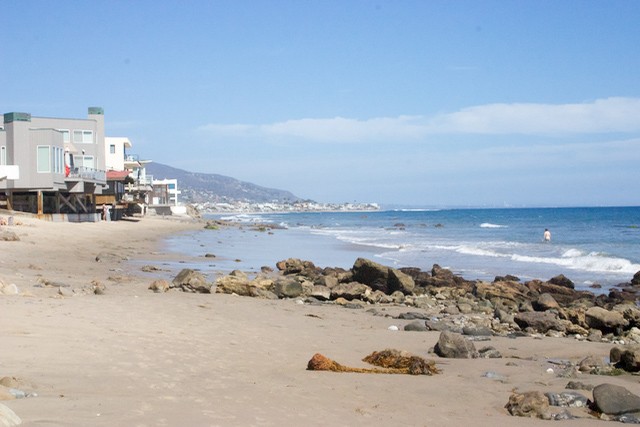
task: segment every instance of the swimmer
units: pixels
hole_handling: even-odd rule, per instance
[[[551,234],[549,230],[547,229],[545,229],[543,236],[544,241],[546,242],[550,242],[551,240]]]

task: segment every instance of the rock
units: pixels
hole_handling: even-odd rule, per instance
[[[405,295],[409,295],[412,294],[415,287],[415,283],[412,277],[404,273],[399,270],[393,269],[388,269],[388,292],[393,292],[398,291]]]
[[[592,409],[605,414],[612,415],[618,415],[636,412],[640,411],[640,397],[632,393],[624,387],[606,383],[594,387],[593,392],[593,398],[594,400]]]
[[[551,330],[562,332],[564,332],[566,328],[559,320],[556,315],[550,312],[526,312],[522,313],[519,313],[514,316],[515,323],[523,329],[527,328],[531,328],[540,333],[545,333]]]
[[[460,334],[447,331],[442,331],[438,341],[434,348],[434,352],[441,357],[448,358],[477,358],[478,354],[473,343],[465,338]]]
[[[295,279],[290,277],[283,277],[277,279],[274,284],[274,293],[280,298],[295,298],[299,296],[303,293],[303,288],[301,283]]]
[[[318,285],[314,285],[309,293],[309,296],[317,299],[321,301],[325,301],[330,300],[331,296],[331,290],[329,287],[325,286]]]
[[[621,313],[607,310],[601,307],[590,307],[585,314],[585,321],[589,327],[598,329],[605,333],[615,333],[618,335],[621,333],[622,329],[626,327],[629,323]]]
[[[192,269],[184,269],[172,280],[172,287],[178,287],[187,292],[204,293],[211,293],[212,284],[208,283],[204,275]]]
[[[590,384],[586,384],[578,381],[569,381],[565,387],[566,389],[579,390],[585,390],[589,391],[593,390],[594,386]]]
[[[578,364],[578,371],[586,373],[596,372],[604,368],[604,364],[603,359],[595,356],[587,356],[581,360]]]
[[[424,321],[416,320],[404,326],[404,330],[407,331],[426,331],[428,330]]]
[[[552,309],[560,309],[560,306],[550,293],[543,293],[534,301],[532,301],[532,305],[535,311],[546,311]]]
[[[152,272],[159,271],[160,269],[152,265],[146,265],[141,268],[141,271],[146,272]]]
[[[156,293],[162,293],[166,292],[170,289],[171,285],[168,281],[163,279],[153,281],[149,286],[148,289],[151,290]]]
[[[498,350],[491,346],[481,348],[478,352],[478,357],[481,358],[502,358],[502,355],[499,350]]]
[[[639,271],[635,273],[630,283],[631,283],[632,286],[640,286],[640,271]]]
[[[369,286],[374,290],[379,290],[387,294],[390,293],[388,288],[389,268],[364,258],[358,258],[352,267],[353,281]]]
[[[462,328],[462,334],[468,336],[480,337],[483,336],[492,336],[493,334],[492,330],[488,327],[484,326],[472,325],[467,325]]]
[[[8,407],[0,403],[0,427],[13,427],[22,424],[22,420]]]
[[[561,274],[559,275],[554,277],[548,280],[549,283],[563,287],[571,289],[575,289],[575,284],[569,279],[563,275]]]
[[[370,287],[358,282],[352,282],[340,284],[335,287],[331,290],[331,299],[343,298],[349,301],[356,299],[362,299],[367,293],[371,291]]]
[[[610,361],[617,367],[629,372],[636,372],[640,371],[640,346],[636,345],[630,347],[622,348],[615,347],[610,350]]]
[[[71,297],[75,296],[75,294],[73,290],[69,288],[63,287],[59,287],[58,290],[57,294],[63,297]]]
[[[548,398],[550,406],[569,407],[586,407],[588,400],[585,396],[580,393],[576,392],[566,392],[556,393],[548,392],[544,394]]]
[[[549,400],[545,395],[538,391],[529,391],[531,392],[519,393],[513,393],[510,397],[508,402],[505,407],[511,415],[515,416],[537,418],[548,420],[552,418],[549,409]]]
[[[234,294],[242,296],[252,296],[253,294],[252,287],[247,276],[243,277],[239,275],[235,275],[229,274],[229,275],[220,277],[216,280],[215,285],[216,287],[215,292],[217,293]]]
[[[517,306],[523,300],[528,299],[531,292],[525,285],[515,281],[506,281],[490,283],[481,281],[474,284],[473,293],[476,297],[488,300],[503,302],[503,306],[506,303]]]

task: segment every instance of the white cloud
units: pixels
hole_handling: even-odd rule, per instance
[[[210,124],[202,126],[197,130],[215,137],[258,137],[284,139],[298,139],[329,142],[372,142],[420,140],[431,135],[452,134],[503,135],[511,134],[528,135],[551,135],[584,134],[640,131],[640,98],[613,97],[586,103],[566,104],[535,104],[531,103],[491,104],[469,107],[453,113],[445,113],[430,117],[420,116],[385,117],[362,120],[339,117],[331,118],[305,118],[262,125],[240,124]]]

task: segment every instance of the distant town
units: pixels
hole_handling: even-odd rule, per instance
[[[213,202],[206,202],[194,203],[190,204],[201,213],[263,213],[290,212],[321,212],[344,211],[375,211],[381,209],[377,203],[320,203],[312,201],[278,202],[261,203],[241,201]]]

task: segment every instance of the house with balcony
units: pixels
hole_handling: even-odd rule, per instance
[[[124,216],[132,216],[138,214],[145,215],[152,198],[153,188],[153,176],[146,174],[146,165],[152,161],[140,159],[138,155],[127,152],[133,145],[127,137],[106,137],[105,142],[105,154],[107,170],[107,179],[108,185],[103,195],[99,198],[103,203],[112,205],[114,209],[114,220]]]
[[[104,110],[99,107],[89,107],[87,119],[35,117],[28,113],[18,112],[5,113],[0,124],[0,206],[12,210],[34,213],[48,219],[76,221],[98,221],[99,217],[96,196],[102,193],[107,184],[106,177],[104,121]]]

